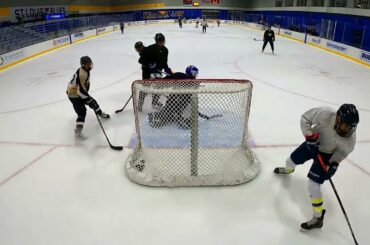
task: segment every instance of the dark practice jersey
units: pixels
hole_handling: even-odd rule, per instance
[[[142,66],[143,75],[142,79],[149,79],[150,77],[150,71],[149,64],[154,62],[152,60],[148,59],[150,57],[144,55],[146,47],[144,47],[142,51],[139,53],[140,57],[138,61]]]
[[[269,41],[267,40],[271,40],[274,41],[275,39],[275,35],[273,30],[266,30],[264,34],[264,40]]]
[[[168,63],[167,65],[168,59],[168,50],[165,46],[161,46],[154,44],[153,44],[145,48],[144,49],[139,60],[139,63],[143,65],[143,69],[148,67],[152,64],[156,64],[156,65],[155,69],[160,71],[166,68],[168,68]]]
[[[180,72],[175,72],[177,73],[174,73],[163,78],[164,79],[175,79],[173,80],[180,79],[193,79],[193,77],[191,77],[184,73]]]

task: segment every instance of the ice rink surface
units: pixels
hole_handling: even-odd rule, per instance
[[[370,68],[301,43],[278,37],[275,43],[277,55],[272,55],[269,46],[261,53],[262,43],[253,39],[262,37],[263,32],[234,25],[209,28],[205,35],[192,24],[184,24],[183,30],[174,24],[155,24],[128,28],[124,36],[116,32],[72,45],[28,61],[0,73],[0,245],[38,244],[79,244],[162,244],[180,245],[251,244],[353,244],[351,234],[336,198],[328,182],[323,185],[324,202],[327,212],[323,229],[304,233],[299,231],[300,223],[309,220],[312,215],[306,176],[311,163],[298,167],[292,176],[275,176],[272,171],[277,166],[283,166],[287,157],[303,140],[299,124],[301,114],[312,107],[329,106],[337,109],[342,103],[354,103],[359,109],[360,119],[355,150],[341,165],[333,180],[345,207],[355,233],[360,244],[370,244],[369,224],[370,220],[370,159],[369,155],[370,139]],[[130,151],[128,143],[135,130],[132,103],[121,114],[114,114],[115,110],[121,108],[130,96],[131,82],[142,77],[138,57],[133,47],[136,41],[143,41],[145,45],[153,44],[153,36],[160,31],[166,36],[170,66],[175,71],[183,71],[187,65],[195,65],[200,69],[199,78],[250,79],[254,85],[249,127],[251,146],[261,161],[261,172],[254,181],[238,186],[226,187],[174,188],[153,188],[141,186],[128,180],[124,172],[124,163]],[[79,58],[87,54],[93,59],[94,68],[91,72],[91,95],[95,97],[104,111],[111,114],[111,120],[102,122],[112,143],[126,147],[120,153],[109,148],[92,111],[88,110],[84,132],[89,138],[79,146],[74,143],[75,112],[65,94],[66,86],[79,66]]]

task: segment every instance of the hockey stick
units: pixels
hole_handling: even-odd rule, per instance
[[[105,131],[101,122],[96,112],[95,113],[96,117],[103,132],[108,142],[110,147],[111,147],[111,149],[115,150],[119,150],[119,151],[123,150],[123,147],[121,146],[113,146],[110,142]]]
[[[262,39],[258,39],[254,38],[254,41],[264,41]]]
[[[220,117],[224,116],[221,114],[217,114],[209,116],[206,115],[200,112],[198,112],[198,114],[200,117],[205,119],[208,120]]]
[[[337,191],[331,178],[329,178],[330,183],[333,189],[339,203],[346,220],[351,232],[353,238],[356,245],[358,245],[358,243],[355,236],[350,223],[349,220],[348,216],[346,212],[339,196]],[[322,167],[326,166],[321,155],[319,154],[318,153],[318,158],[320,163]],[[325,171],[325,168],[324,169]]]
[[[125,108],[129,102],[132,98],[132,93],[129,99],[128,99],[123,108],[115,111],[116,114],[122,112]]]

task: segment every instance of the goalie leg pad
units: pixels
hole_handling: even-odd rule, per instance
[[[189,118],[185,119],[181,117],[180,121],[179,119],[177,123],[178,127],[182,128],[183,129],[187,129],[187,130],[191,128],[191,119]]]
[[[159,112],[153,112],[148,114],[149,120],[149,125],[155,128],[159,128],[164,126],[166,125],[166,121],[163,115],[163,113]]]

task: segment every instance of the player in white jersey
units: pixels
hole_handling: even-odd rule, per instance
[[[202,22],[201,20],[202,32],[202,33],[206,33],[206,30],[208,26],[208,22],[207,22],[206,18],[203,18]]]
[[[198,28],[200,22],[200,18],[198,16],[196,20],[196,24],[195,28]]]
[[[308,188],[313,209],[313,218],[309,221],[301,224],[301,228],[307,230],[315,228],[322,228],[324,216],[326,211],[323,206],[323,198],[321,190],[321,185],[324,181],[329,179],[335,174],[340,162],[344,160],[354,149],[356,138],[356,129],[359,122],[359,115],[355,106],[351,104],[343,104],[336,112],[332,109],[327,107],[314,108],[304,113],[301,119],[301,129],[306,141],[293,151],[286,161],[286,167],[278,167],[273,171],[277,174],[289,174],[293,173],[296,166],[304,163],[309,160],[313,159],[313,163],[308,174]]]

